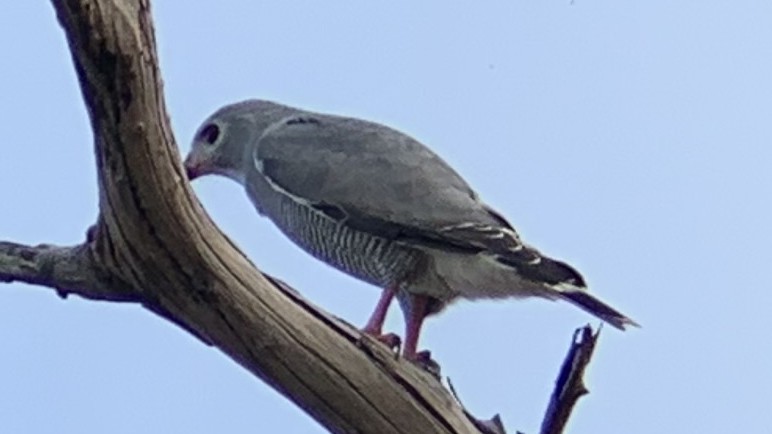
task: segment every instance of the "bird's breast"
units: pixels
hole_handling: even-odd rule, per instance
[[[381,287],[391,286],[396,284],[405,285],[415,276],[421,273],[425,262],[423,252],[393,241],[361,231],[352,229],[346,225],[329,217],[291,196],[278,191],[264,180],[254,179],[249,182],[247,190],[260,213],[270,218],[285,235],[307,252],[330,265],[355,277]]]

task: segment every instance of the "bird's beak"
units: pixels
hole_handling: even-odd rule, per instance
[[[190,167],[186,165],[185,168],[188,179],[191,181],[197,178],[198,174],[195,168]]]
[[[200,171],[198,165],[190,155],[184,160],[184,166],[189,182],[195,179],[200,175]]]

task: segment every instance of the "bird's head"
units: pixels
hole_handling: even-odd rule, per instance
[[[240,182],[244,179],[244,155],[253,138],[248,117],[239,117],[221,110],[209,117],[196,131],[190,150],[184,162],[185,169],[190,180],[204,175],[215,174],[226,176]]]
[[[267,127],[290,113],[292,109],[272,102],[260,100],[250,100],[223,107],[206,119],[196,132],[189,153],[183,163],[190,181],[203,175],[214,174],[223,175],[243,184],[251,157],[251,151]]]

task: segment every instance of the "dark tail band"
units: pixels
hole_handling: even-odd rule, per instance
[[[637,323],[584,290],[568,290],[564,289],[559,292],[562,297],[613,326],[624,331],[626,326],[641,327]]]

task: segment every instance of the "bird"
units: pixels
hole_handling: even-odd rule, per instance
[[[313,256],[346,273],[382,289],[380,297],[362,332],[390,345],[400,342],[398,335],[383,332],[383,324],[392,301],[396,298],[404,314],[405,328],[402,356],[411,361],[420,361],[425,352],[418,352],[419,335],[425,318],[438,313],[456,299],[499,299],[532,297],[569,301],[617,329],[640,325],[590,293],[582,275],[567,263],[548,257],[524,242],[507,219],[488,205],[449,164],[417,139],[390,127],[366,120],[305,110],[262,99],[252,99],[224,106],[209,116],[197,130],[184,165],[189,180],[211,174],[224,176],[240,183],[259,214],[271,220],[289,239]]]

